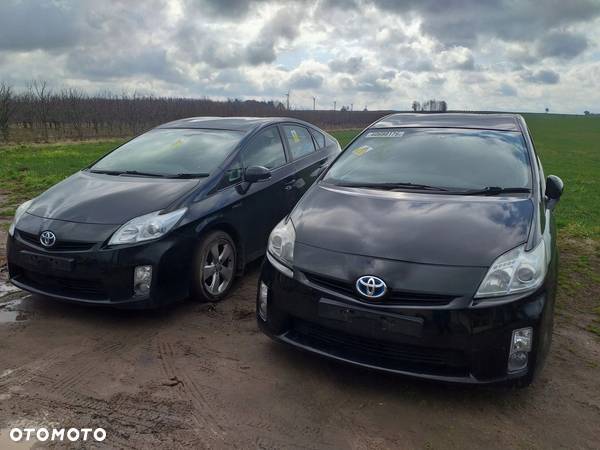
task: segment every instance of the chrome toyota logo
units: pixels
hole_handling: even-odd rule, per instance
[[[45,247],[51,247],[55,244],[56,240],[56,237],[54,233],[50,231],[43,231],[40,235],[39,239],[41,244]]]
[[[356,284],[356,288],[359,293],[364,296],[372,299],[382,297],[387,291],[387,287],[384,281],[377,277],[373,276],[362,276],[357,280]]]

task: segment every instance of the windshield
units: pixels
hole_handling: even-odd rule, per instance
[[[511,132],[467,129],[401,128],[395,129],[370,129],[348,147],[330,168],[324,179],[332,184],[376,186],[403,184],[409,189],[437,188],[441,190],[464,191],[495,187],[524,190],[530,187],[530,171],[527,152],[521,132]]]
[[[196,129],[154,129],[126,143],[104,157],[89,169],[94,172],[125,173],[136,173],[142,175],[181,176],[208,176],[229,154],[243,137],[243,133],[235,131]]]

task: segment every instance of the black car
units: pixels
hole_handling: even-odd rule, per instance
[[[7,254],[10,279],[14,285],[29,291],[67,300],[124,307],[153,307],[191,295],[204,300],[217,301],[226,295],[236,274],[240,274],[246,264],[264,254],[270,230],[293,206],[340,150],[338,142],[327,133],[305,122],[284,118],[204,118],[178,120],[155,128],[127,142],[88,167],[76,173],[18,208],[9,231]]]
[[[430,379],[467,383],[509,382],[527,386],[542,363],[551,343],[558,263],[553,212],[563,190],[562,180],[552,175],[546,179],[523,117],[504,114],[393,114],[382,119],[363,131],[337,158],[285,219],[273,229],[260,279],[257,300],[257,320],[262,330],[274,339],[314,353],[369,368]]]

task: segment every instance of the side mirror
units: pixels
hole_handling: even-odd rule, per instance
[[[245,182],[253,183],[269,179],[271,176],[271,171],[265,167],[261,166],[250,166],[245,171]]]
[[[553,175],[549,175],[546,180],[546,195],[549,199],[554,200],[558,200],[561,196],[563,192],[564,188],[564,184],[562,180],[557,176]]]

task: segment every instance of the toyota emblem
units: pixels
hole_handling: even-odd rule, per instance
[[[42,232],[39,239],[41,244],[45,247],[51,247],[55,244],[56,240],[56,235],[52,232],[47,230]]]
[[[387,291],[387,287],[384,281],[378,277],[367,275],[369,276],[363,276],[358,279],[356,283],[356,288],[359,293],[365,297],[373,299],[382,297]]]

